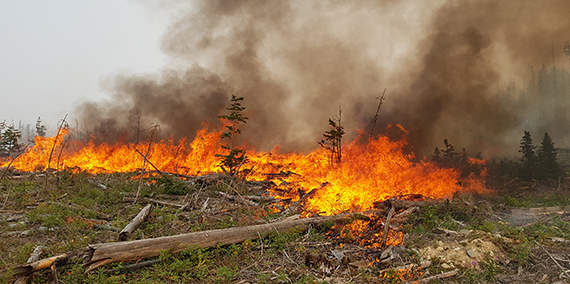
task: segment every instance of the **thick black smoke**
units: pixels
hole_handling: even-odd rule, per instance
[[[327,120],[342,108],[342,120],[350,138],[356,136],[356,127],[369,132],[378,97],[385,87],[387,92],[377,130],[386,124],[400,123],[409,130],[413,149],[420,155],[428,154],[446,138],[457,147],[465,147],[471,153],[482,151],[495,155],[501,151],[515,151],[524,128],[534,127],[536,131],[544,131],[545,114],[539,119],[527,113],[545,111],[532,109],[528,85],[532,78],[529,66],[560,64],[566,59],[561,52],[563,43],[570,37],[570,2],[566,0],[548,1],[426,1],[414,0],[392,1],[241,1],[205,0],[180,5],[176,17],[164,35],[162,49],[171,58],[172,68],[157,75],[124,75],[113,79],[111,99],[106,102],[86,102],[78,108],[79,123],[88,133],[113,139],[131,132],[138,116],[143,126],[152,122],[161,125],[162,133],[192,137],[203,122],[218,123],[216,117],[228,106],[231,95],[243,96],[249,119],[242,136],[258,149],[269,150],[279,143],[283,150],[309,150],[315,148],[327,126]],[[557,121],[568,121],[567,116],[558,114]],[[547,105],[565,106],[566,101]]]

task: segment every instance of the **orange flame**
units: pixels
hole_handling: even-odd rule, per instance
[[[418,194],[436,199],[449,197],[458,190],[485,190],[482,178],[470,175],[467,182],[459,183],[459,174],[457,169],[441,168],[426,160],[416,163],[411,162],[412,156],[405,155],[402,149],[408,143],[404,140],[394,142],[383,136],[373,139],[368,139],[367,143],[359,143],[359,138],[343,146],[343,161],[332,168],[329,163],[330,155],[325,149],[317,149],[305,155],[298,153],[280,154],[277,146],[272,152],[257,152],[249,149],[247,167],[253,169],[246,178],[250,180],[261,180],[272,179],[268,174],[287,173],[292,174],[273,180],[278,184],[288,183],[290,188],[301,189],[311,196],[304,202],[305,214],[329,215],[352,210],[367,210],[373,208],[374,203],[396,196],[410,194]],[[79,141],[64,142],[64,136],[69,132],[65,129],[58,138],[35,137],[35,146],[12,162],[12,166],[21,171],[30,171],[46,168],[53,148],[50,166],[59,169],[75,168],[91,173],[131,172],[141,169],[144,160],[140,153],[146,154],[149,148],[147,158],[155,167],[162,171],[190,175],[202,175],[210,173],[222,172],[219,159],[215,154],[224,154],[219,137],[222,131],[209,131],[206,124],[190,144],[184,138],[176,143],[172,140],[150,143],[118,143],[114,145],[102,144],[97,145],[92,141],[87,143]],[[291,196],[280,196],[300,199],[296,192],[289,192]],[[482,160],[470,159],[471,164],[483,164]],[[8,161],[0,162],[0,166],[6,166]],[[147,162],[146,169],[151,169]]]

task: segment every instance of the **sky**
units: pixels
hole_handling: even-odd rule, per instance
[[[57,122],[67,114],[71,114],[76,106],[86,100],[101,100],[108,96],[108,92],[101,88],[101,82],[117,73],[144,73],[153,72],[165,64],[165,57],[160,51],[160,38],[168,23],[166,14],[153,11],[152,6],[129,0],[58,0],[50,1],[32,0],[22,1],[0,0],[0,120],[17,125],[21,123],[34,125],[39,116],[49,130],[55,131]]]
[[[568,57],[563,54],[562,47],[568,41],[570,0],[533,1],[377,0],[338,1],[334,0],[217,1],[211,0],[86,0],[20,1],[0,0],[0,121],[33,126],[39,116],[48,128],[48,135],[55,135],[57,122],[67,114],[70,127],[80,129],[85,138],[97,137],[108,143],[122,140],[136,126],[160,125],[162,135],[193,139],[204,122],[219,128],[218,115],[224,111],[232,94],[245,97],[248,120],[241,136],[257,149],[268,151],[279,145],[283,151],[311,151],[328,128],[327,121],[341,111],[348,142],[360,134],[359,129],[369,129],[382,90],[388,89],[379,119],[378,130],[398,124],[409,131],[409,143],[417,154],[428,155],[447,138],[458,149],[466,148],[468,152],[488,154],[515,152],[524,131],[531,131],[537,138],[547,131],[559,146],[568,147],[570,139],[570,88],[566,83]]]

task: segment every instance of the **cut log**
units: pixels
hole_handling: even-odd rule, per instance
[[[226,245],[237,243],[250,239],[256,239],[275,231],[280,231],[299,226],[306,226],[309,224],[320,224],[326,221],[339,219],[345,216],[333,216],[331,217],[317,217],[288,221],[282,221],[268,224],[264,224],[244,227],[238,227],[198,232],[157,238],[122,242],[89,245],[89,248],[92,252],[91,257],[86,264],[86,272],[92,271],[104,265],[115,262],[123,262],[154,257],[159,256],[161,251],[167,251],[170,253],[177,253],[185,250],[191,247],[204,248],[214,246],[219,244]]]
[[[147,217],[150,213],[152,208],[152,204],[148,204],[148,205],[144,207],[130,223],[126,226],[123,229],[119,234],[119,239],[120,241],[124,241],[128,239],[130,235]]]

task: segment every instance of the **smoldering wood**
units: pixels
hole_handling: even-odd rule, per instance
[[[429,267],[433,264],[432,263],[431,261],[424,261],[419,264],[412,264],[404,265],[393,268],[387,268],[379,271],[378,273],[381,274],[388,271],[392,269],[398,271],[396,270],[411,269],[424,269]]]
[[[321,189],[329,185],[331,183],[326,182],[322,184],[318,187],[313,189],[308,193],[306,193],[300,192],[300,196],[299,200],[298,200],[282,211],[282,214],[294,213],[297,214],[301,213],[303,204],[307,199],[315,194]]]
[[[142,209],[141,210],[133,220],[123,228],[119,234],[119,239],[120,241],[124,241],[128,239],[131,233],[147,218],[150,213],[152,209],[152,204],[148,204]]]

